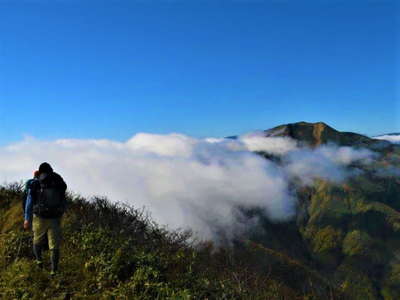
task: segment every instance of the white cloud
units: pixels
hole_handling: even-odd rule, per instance
[[[251,151],[261,151],[266,152],[270,154],[277,155],[284,155],[297,148],[297,142],[291,138],[285,137],[266,137],[264,132],[256,132],[258,133],[253,133],[246,135],[240,136],[239,140],[244,143],[247,149]]]
[[[384,135],[380,136],[374,137],[375,139],[379,139],[388,141],[394,143],[400,143],[400,135]]]
[[[356,162],[363,164],[368,164],[376,157],[375,153],[367,149],[356,149],[349,147],[338,147],[334,145],[324,145],[314,149],[305,148],[290,152],[284,159],[285,168],[290,176],[297,178],[305,185],[311,185],[317,178],[335,182],[340,182],[344,180],[349,176],[354,175],[357,170],[349,170],[345,167]]]
[[[159,135],[139,133],[127,141],[62,139],[53,141],[44,141],[28,138],[20,142],[0,148],[0,182],[8,182],[17,181],[30,176],[40,163],[47,161],[52,164],[53,168],[64,177],[70,189],[86,196],[100,195],[109,197],[112,201],[126,202],[137,207],[146,207],[156,221],[174,228],[192,228],[201,238],[215,238],[215,232],[222,229],[226,235],[231,236],[256,220],[243,221],[237,207],[253,208],[258,207],[264,210],[265,214],[275,221],[286,220],[295,214],[296,200],[289,190],[289,177],[299,177],[305,184],[311,184],[315,178],[323,178],[329,180],[342,180],[347,174],[344,166],[355,161],[372,158],[372,154],[366,150],[356,150],[346,147],[325,146],[314,150],[298,148],[293,140],[279,137],[264,138],[257,134],[240,137],[236,140],[230,139],[196,139],[181,134]],[[263,151],[283,156],[283,167],[250,151]]]
[[[30,138],[15,144],[0,148],[0,180],[9,182],[28,177],[41,162],[46,161],[50,162],[56,171],[63,175],[71,190],[87,195],[104,195],[115,201],[127,202],[137,207],[145,206],[157,221],[175,228],[191,227],[203,237],[212,238],[214,228],[221,227],[236,230],[235,209],[239,204],[248,207],[260,206],[273,220],[285,220],[294,214],[295,199],[289,194],[286,179],[279,167],[257,155],[247,151],[241,142],[224,139],[212,142],[192,138],[178,134],[162,135],[145,134],[140,133],[124,143],[107,140],[72,140],[41,141]]]

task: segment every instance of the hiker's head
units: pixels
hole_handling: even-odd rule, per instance
[[[53,172],[53,170],[49,163],[46,162],[42,163],[39,167],[39,174],[48,173],[46,174],[51,173]]]
[[[38,178],[40,174],[39,170],[34,171],[34,175],[33,173],[34,177],[34,178]]]

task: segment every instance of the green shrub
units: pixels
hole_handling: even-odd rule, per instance
[[[367,233],[359,230],[354,230],[346,234],[343,243],[343,253],[349,256],[367,256],[371,247],[373,243],[373,241]]]

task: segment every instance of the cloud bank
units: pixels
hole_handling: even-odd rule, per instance
[[[349,147],[326,146],[315,149],[298,148],[296,142],[288,138],[276,137],[263,137],[259,133],[242,136],[236,140],[228,139],[197,139],[180,134],[159,135],[139,133],[127,141],[62,139],[53,141],[42,141],[32,138],[0,148],[0,182],[12,182],[26,178],[44,161],[50,162],[55,170],[63,176],[72,191],[88,196],[107,196],[110,200],[128,203],[137,207],[146,207],[156,221],[172,228],[192,228],[199,238],[214,239],[221,230],[230,237],[238,233],[257,220],[246,220],[237,207],[252,208],[261,208],[272,221],[287,221],[295,214],[296,200],[289,188],[290,179],[299,178],[305,184],[311,184],[316,177],[334,181],[344,180],[350,173],[345,166],[358,161],[368,161],[374,158],[373,153],[367,150],[356,150]],[[278,164],[264,158],[252,151],[260,151],[282,157],[282,164]]]
[[[376,154],[367,149],[356,149],[349,147],[338,147],[334,145],[324,145],[312,150],[308,149],[300,149],[291,152],[284,158],[285,168],[290,176],[299,180],[305,185],[311,185],[315,179],[322,179],[338,183],[348,178],[349,176],[356,175],[361,171],[355,168],[351,169],[347,168],[347,166],[354,163],[367,164],[371,163],[376,158]]]
[[[374,137],[375,139],[379,139],[388,141],[394,143],[400,143],[400,134],[398,135],[385,135]]]

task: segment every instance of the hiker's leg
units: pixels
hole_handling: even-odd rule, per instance
[[[32,227],[34,237],[33,238],[33,250],[37,263],[41,265],[42,263],[42,251],[43,243],[46,238],[47,232],[47,227],[44,220],[38,217],[34,216],[33,218]]]
[[[42,249],[40,244],[33,244],[33,252],[37,263],[41,268],[42,266]]]
[[[56,272],[58,269],[58,265],[60,253],[59,248],[60,250],[61,234],[61,218],[57,218],[55,219],[51,219],[51,222],[50,227],[48,233],[49,246],[52,269],[52,273]]]
[[[50,251],[51,268],[51,272],[54,273],[58,271],[58,267],[59,261],[60,250],[58,249],[54,249]]]

